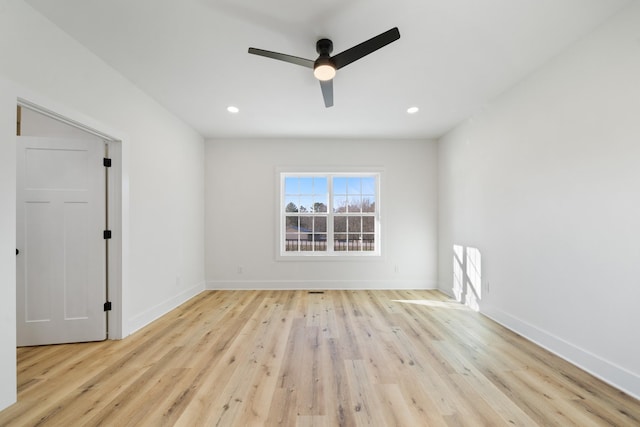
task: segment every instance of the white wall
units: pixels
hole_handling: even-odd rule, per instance
[[[206,262],[207,286],[213,288],[435,288],[437,276],[437,196],[436,143],[431,141],[279,140],[211,140],[206,143]],[[381,167],[382,257],[352,260],[276,261],[278,185],[277,167],[292,167],[343,168],[348,167]]]
[[[484,110],[439,141],[439,280],[442,290],[452,293],[452,245],[478,247],[482,253],[483,293],[480,310],[504,324],[636,396],[640,396],[640,309],[640,144],[640,3],[636,2],[596,31],[495,101]]]
[[[22,97],[122,139],[124,180],[123,185],[123,309],[123,334],[127,335],[198,292],[204,288],[204,143],[199,135],[108,66],[20,0],[0,0],[0,138],[0,409],[15,401],[15,112],[17,97]]]
[[[104,143],[104,139],[77,128],[24,107],[21,107],[20,136],[45,137],[70,138],[90,140],[96,143]]]

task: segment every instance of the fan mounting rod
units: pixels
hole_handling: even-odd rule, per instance
[[[324,55],[328,56],[332,53],[333,49],[333,44],[331,40],[329,39],[324,38],[319,40],[318,40],[316,44],[316,50],[319,55]]]

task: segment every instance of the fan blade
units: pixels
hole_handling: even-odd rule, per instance
[[[342,52],[332,57],[337,69],[339,69],[385,46],[399,39],[400,35],[398,28],[395,27],[387,31],[353,47]]]
[[[248,53],[266,57],[283,61],[299,65],[310,68],[314,68],[314,63],[315,61],[285,54],[264,50],[250,47],[248,50]]]
[[[333,79],[325,81],[320,81],[321,88],[324,100],[325,106],[326,107],[332,107],[333,105]]]

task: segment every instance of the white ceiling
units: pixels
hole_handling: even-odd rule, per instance
[[[327,137],[430,138],[440,136],[590,31],[630,0],[220,0],[25,0],[205,137]],[[335,107],[325,109],[319,85],[310,69],[246,53],[251,46],[315,60],[315,41],[326,36],[334,41],[334,55],[395,26],[399,27],[401,39],[338,71],[334,84]],[[228,104],[240,107],[240,114],[232,115],[226,111]],[[409,116],[405,110],[412,105],[420,107],[420,113]]]

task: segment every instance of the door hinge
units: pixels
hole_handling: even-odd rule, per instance
[[[109,301],[108,301],[104,303],[104,311],[111,311],[112,309],[112,303]]]
[[[112,235],[112,234],[111,230],[104,230],[103,233],[103,238],[106,239],[111,239]]]
[[[111,167],[112,165],[112,159],[108,158],[103,158],[103,166],[106,167]]]

